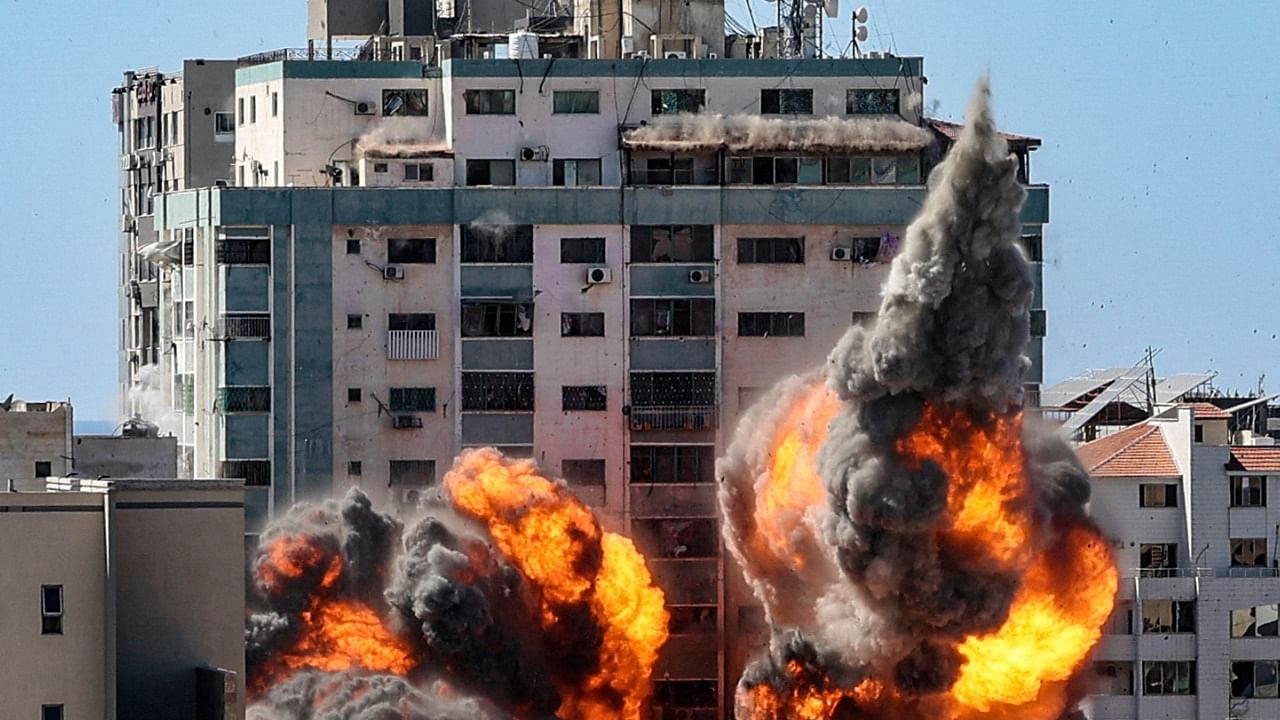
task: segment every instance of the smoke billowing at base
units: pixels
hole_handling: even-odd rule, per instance
[[[386,718],[445,720],[558,717],[567,720],[638,719],[651,689],[650,673],[668,633],[663,593],[654,586],[644,560],[628,539],[603,531],[590,511],[560,483],[538,474],[532,461],[509,460],[491,449],[464,452],[444,479],[441,495],[409,526],[375,510],[363,493],[353,488],[343,500],[296,507],[263,534],[254,571],[264,610],[251,616],[247,631],[249,720],[368,720]]]
[[[994,126],[985,79],[969,109],[968,125],[929,179],[927,198],[891,268],[876,323],[849,329],[819,372],[785,381],[747,413],[718,469],[724,537],[763,607],[772,632],[768,654],[750,666],[736,689],[736,717],[748,720],[842,718],[1051,720],[1070,717],[1083,689],[1077,677],[1113,608],[1118,579],[1108,546],[1084,515],[1089,479],[1065,440],[1024,418],[1021,405],[1034,278],[1018,242],[1024,192],[1017,181],[1017,163]]]

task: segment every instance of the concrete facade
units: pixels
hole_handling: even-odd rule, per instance
[[[73,450],[72,445],[73,409],[69,402],[33,402],[11,401],[8,410],[0,409],[0,484],[12,480],[18,490],[43,488],[45,477],[64,475],[72,471]]]
[[[0,630],[0,670],[8,679],[0,703],[12,717],[39,717],[43,706],[60,708],[66,720],[91,720],[144,717],[165,720],[189,720],[202,711],[220,711],[218,717],[243,718],[244,666],[243,494],[239,482],[129,480],[89,481],[51,479],[49,492],[0,492],[0,541],[8,548],[41,548],[41,552],[9,552],[3,561],[0,603],[9,619]],[[197,709],[197,675],[216,669],[227,690],[211,705]]]
[[[74,460],[74,471],[82,478],[177,478],[177,437],[75,436],[73,444]]]

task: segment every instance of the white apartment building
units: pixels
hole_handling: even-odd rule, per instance
[[[1090,512],[1113,543],[1122,577],[1118,607],[1094,656],[1095,684],[1084,709],[1091,720],[1171,720],[1280,717],[1280,635],[1278,630],[1280,579],[1276,558],[1280,536],[1280,446],[1231,444],[1243,440],[1227,430],[1230,414],[1207,402],[1177,404],[1142,423],[1079,447],[1079,453],[1094,479]]]

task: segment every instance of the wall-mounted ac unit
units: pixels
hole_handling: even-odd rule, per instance
[[[851,248],[843,247],[833,247],[831,253],[831,259],[834,261],[852,261],[852,252]]]
[[[423,427],[423,421],[418,415],[395,415],[393,418],[393,427],[396,429],[411,429]]]
[[[663,54],[665,59],[687,59],[687,52],[683,51],[667,51]]]
[[[383,270],[385,279],[392,280],[401,280],[405,278],[404,268],[397,265],[388,265]]]
[[[594,266],[587,269],[587,283],[591,285],[611,283],[612,279],[611,268],[602,266]]]
[[[417,507],[421,499],[422,494],[422,490],[415,488],[400,488],[397,498],[401,505],[405,507]]]
[[[375,109],[372,103],[361,101],[354,103],[354,111],[356,115],[375,115]]]
[[[545,161],[549,155],[548,147],[542,146],[537,147],[522,147],[519,154],[520,160],[528,162],[533,161]]]
[[[701,269],[695,269],[689,271],[688,279],[691,284],[705,284],[711,282],[712,276],[710,271]]]

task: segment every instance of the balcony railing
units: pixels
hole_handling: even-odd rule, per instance
[[[632,406],[630,413],[630,425],[632,430],[707,430],[716,428],[716,409],[714,405],[692,405],[690,406]]]
[[[235,314],[229,313],[221,316],[219,333],[222,338],[235,339],[264,339],[270,337],[270,315],[263,313],[239,313]]]
[[[1264,567],[1233,567],[1218,569],[1206,567],[1196,568],[1131,568],[1124,570],[1123,575],[1127,577],[1150,578],[1265,578],[1280,577],[1280,568]]]
[[[224,413],[247,412],[269,412],[271,408],[271,386],[225,386],[218,389],[216,400],[216,411]]]
[[[387,351],[387,360],[434,360],[439,358],[439,340],[438,331],[432,330],[393,330],[388,332]]]

